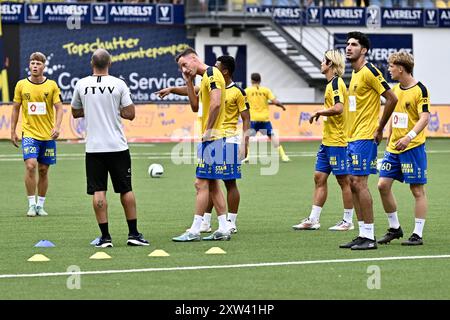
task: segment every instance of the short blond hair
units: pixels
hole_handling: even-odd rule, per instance
[[[326,60],[327,63],[331,61],[332,65],[331,67],[335,74],[339,76],[340,77],[342,77],[345,72],[345,58],[342,52],[338,50],[329,50],[325,52],[324,56]]]
[[[399,65],[405,68],[405,71],[410,74],[412,74],[414,67],[414,59],[413,55],[405,51],[399,51],[401,52],[396,52],[391,54],[388,59],[388,63],[396,65]]]
[[[39,61],[45,64],[46,60],[46,56],[42,53],[40,52],[35,52],[31,54],[29,60],[30,62],[34,60],[37,61]]]

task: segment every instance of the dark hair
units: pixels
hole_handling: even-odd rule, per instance
[[[228,71],[230,75],[234,75],[233,74],[235,70],[235,59],[231,56],[225,55],[217,58],[217,61],[221,62],[221,63],[224,67]]]
[[[261,81],[261,75],[258,73],[252,73],[251,76],[251,80],[255,82],[260,83]]]
[[[180,53],[175,57],[175,60],[178,64],[179,59],[182,57],[186,56],[190,54],[194,54],[197,55],[196,51],[193,48],[189,47],[187,48]]]
[[[368,51],[370,48],[370,41],[367,35],[361,32],[357,31],[352,31],[354,32],[349,32],[347,35],[347,41],[351,38],[358,40],[358,41],[361,46],[362,47],[367,49]]]
[[[106,69],[109,65],[111,61],[111,57],[108,51],[107,51],[103,49],[101,50],[96,50],[92,56],[92,66],[99,69]]]

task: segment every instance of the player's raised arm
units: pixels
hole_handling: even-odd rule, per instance
[[[193,76],[188,73],[183,72],[183,78],[185,79],[186,83],[187,95],[189,99],[192,111],[194,112],[198,112],[199,108],[199,103],[198,90],[196,90],[196,87],[193,82],[195,78],[195,75]]]
[[[174,94],[182,96],[188,96],[188,91],[187,86],[182,86],[178,87],[171,87],[162,89],[154,93],[161,99],[162,99],[169,95],[170,94]],[[199,90],[199,86],[195,86],[195,93],[198,94]]]

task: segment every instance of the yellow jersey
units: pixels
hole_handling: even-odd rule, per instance
[[[412,130],[416,123],[418,122],[420,113],[425,112],[429,112],[429,96],[427,88],[419,81],[415,86],[404,90],[399,84],[393,87],[393,91],[398,96],[398,100],[391,118],[391,123],[392,131],[386,151],[393,153],[401,153],[425,143],[426,137],[424,129],[410,142],[405,150],[399,151],[394,148],[397,141],[406,136],[408,132]]]
[[[250,107],[250,113],[251,121],[266,122],[270,121],[269,116],[269,100],[274,100],[275,97],[269,88],[263,87],[258,85],[254,85],[246,88],[245,91],[246,92]]]
[[[348,104],[349,117],[352,121],[349,131],[349,141],[364,140],[374,139],[373,135],[378,126],[378,121],[381,105],[380,95],[390,88],[380,72],[372,63],[367,63],[357,72],[353,70],[349,88],[349,106]]]
[[[326,146],[332,146],[341,147],[347,146],[347,138],[345,130],[345,115],[343,111],[341,114],[327,117],[323,116],[323,124],[324,122],[322,144]],[[325,94],[324,108],[329,109],[338,103],[343,103],[344,109],[348,108],[348,95],[346,85],[341,77],[335,77],[327,83]]]
[[[247,99],[246,93],[243,89],[238,86],[234,82],[226,87],[225,118],[223,125],[224,130],[227,137],[233,136],[237,135],[237,126],[239,118],[240,113],[244,111],[249,109],[249,105]]]
[[[54,127],[54,118],[55,114],[53,106],[57,103],[61,102],[60,90],[55,81],[46,78],[42,83],[34,83],[27,78],[19,81],[16,85],[14,95],[14,102],[21,104],[22,112],[22,133],[23,137],[28,137],[43,141],[48,140],[52,140],[51,135],[51,131]]]
[[[213,139],[217,139],[221,138],[225,136],[223,128],[223,123],[225,119],[225,111],[226,90],[225,81],[221,72],[215,67],[208,67],[203,76],[201,82],[199,94],[199,98],[200,104],[198,112],[198,116],[201,122],[201,131],[202,135],[205,133],[209,116],[210,106],[210,92],[215,89],[221,90],[221,103],[219,113],[214,123],[212,128],[213,134]]]

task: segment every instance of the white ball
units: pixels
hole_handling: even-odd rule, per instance
[[[148,174],[153,178],[158,178],[163,174],[164,170],[162,166],[163,165],[157,164],[151,164],[148,169]]]

